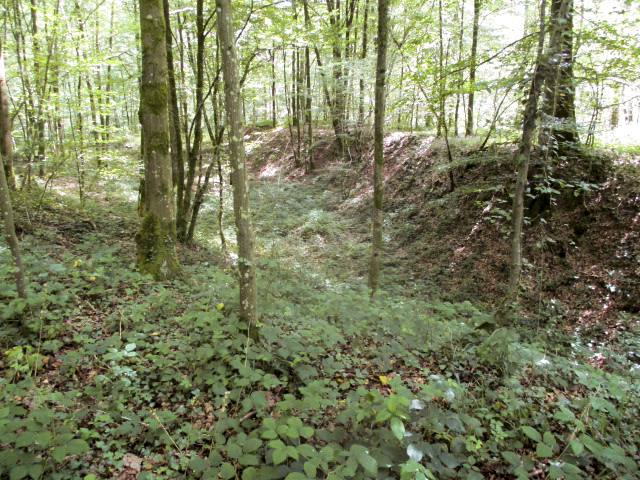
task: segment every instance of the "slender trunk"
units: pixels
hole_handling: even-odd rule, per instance
[[[463,72],[462,68],[458,74],[455,111],[454,120],[454,134],[456,138],[459,134],[459,109],[461,101],[461,92],[463,85]],[[458,64],[462,64],[463,54],[464,28],[464,20],[465,0],[462,0],[460,8],[460,27],[458,41]]]
[[[373,179],[374,187],[372,221],[372,242],[368,278],[368,285],[372,298],[376,295],[379,284],[383,250],[382,232],[383,228],[383,193],[384,135],[385,98],[387,43],[387,31],[389,4],[387,0],[378,0],[378,37],[375,96],[374,131],[374,168]]]
[[[330,108],[332,119],[339,155],[347,155],[346,134],[344,112],[345,114],[345,91],[343,81],[343,63],[340,31],[341,27],[340,14],[340,0],[326,0],[330,24],[332,28],[332,40],[333,70],[333,95],[331,99]]]
[[[111,115],[112,80],[112,65],[110,61],[107,66],[106,79],[105,104],[106,108],[103,136],[103,140],[106,144],[110,139]],[[115,1],[112,1],[111,7],[110,22],[108,45],[110,51],[112,51],[113,47],[114,26],[115,10]]]
[[[269,51],[269,55],[271,66],[271,102],[272,126],[274,129],[277,125],[277,121],[276,100],[276,85],[275,62],[275,51],[273,48]]]
[[[465,131],[465,135],[469,136],[474,134],[474,110],[475,88],[475,84],[477,61],[478,31],[479,33],[479,21],[481,6],[481,0],[474,0],[474,12],[472,32],[472,41],[470,61],[469,72],[469,91],[467,107],[467,115]]]
[[[368,22],[369,4],[369,0],[366,0],[365,5],[363,26],[361,58],[362,62],[362,68],[364,68],[364,64],[367,56],[368,40]],[[364,105],[365,89],[365,75],[362,73],[359,80],[359,93],[358,122],[361,128],[363,128],[365,111]]]
[[[289,132],[290,142],[294,145],[293,122],[293,116],[291,110],[293,99],[291,103],[289,101],[289,90],[287,82],[286,51],[283,47],[283,66],[284,88],[285,102],[287,113],[287,124]],[[298,153],[295,147],[293,147],[292,150],[294,158],[294,165],[298,168],[300,165],[300,160],[297,153]]]
[[[166,42],[168,71],[169,93],[170,138],[171,146],[172,172],[174,176],[173,184],[177,188],[176,197],[176,212],[182,212],[182,205],[184,189],[184,168],[182,138],[180,126],[180,117],[176,86],[173,52],[173,39],[171,30],[169,0],[163,0],[163,9],[166,27]]]
[[[439,111],[436,136],[439,137],[442,135],[442,130],[446,121],[445,114],[445,88],[444,81],[445,83],[444,68],[444,48],[443,25],[442,9],[443,10],[442,0],[439,0],[438,4],[439,26],[439,54],[438,59],[439,63],[438,76],[438,105]]]
[[[535,68],[524,113],[523,124],[523,133],[516,156],[516,162],[517,172],[512,207],[512,223],[511,244],[509,278],[505,297],[494,314],[500,325],[506,325],[511,313],[511,306],[516,298],[521,278],[522,260],[522,232],[524,212],[524,200],[527,183],[528,170],[532,140],[534,135],[538,106],[538,101],[545,78],[545,67],[543,63],[543,54],[545,31],[545,20],[546,0],[542,0],[540,4],[540,29]]]
[[[305,104],[305,121],[307,128],[307,150],[305,166],[305,171],[308,173],[314,169],[313,150],[313,138],[312,115],[311,68],[310,49],[309,45],[305,45],[305,76],[306,84],[305,95],[306,99]],[[308,9],[308,0],[303,0],[305,23],[306,28],[310,29],[310,17]]]
[[[194,118],[191,127],[193,130],[193,143],[189,147],[187,168],[183,198],[181,203],[182,209],[177,215],[177,233],[178,239],[182,242],[187,240],[188,221],[191,216],[192,208],[192,202],[194,183],[201,149],[202,139],[202,118],[204,91],[204,57],[206,34],[204,27],[204,23],[203,0],[198,0],[196,10],[196,36],[197,44],[195,69],[196,73],[195,106]]]
[[[2,43],[2,39],[0,37],[0,155],[3,160],[5,177],[9,188],[13,190],[16,188],[15,172],[13,162],[13,144],[10,113],[9,108],[9,96],[7,87],[5,70],[4,55]]]
[[[216,0],[218,36],[220,40],[225,89],[225,99],[229,130],[230,157],[233,181],[234,213],[237,232],[240,300],[240,318],[247,322],[248,336],[254,340],[259,339],[258,322],[256,275],[254,256],[254,234],[251,220],[248,181],[242,116],[242,102],[237,62],[231,5],[230,0]]]
[[[36,156],[39,167],[38,170],[38,175],[43,178],[46,174],[46,162],[45,135],[45,121],[43,108],[45,83],[41,70],[39,32],[37,16],[37,9],[36,0],[30,0],[31,18],[31,27],[33,58],[33,67],[36,95],[38,102],[36,117],[36,127],[35,138],[37,150]]]

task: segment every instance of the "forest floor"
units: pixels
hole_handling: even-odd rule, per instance
[[[444,143],[424,135],[393,133],[386,137],[385,259],[380,294],[371,302],[365,285],[369,246],[372,142],[363,138],[348,161],[336,160],[330,132],[320,132],[314,147],[315,171],[307,175],[295,168],[287,130],[251,130],[246,138],[252,174],[252,206],[256,231],[261,343],[248,343],[238,318],[230,187],[225,186],[224,226],[229,252],[219,249],[216,195],[204,205],[195,244],[178,248],[189,281],[158,284],[134,271],[134,235],[138,226],[131,149],[125,149],[85,183],[85,204],[77,202],[78,181],[70,175],[55,178],[46,193],[40,185],[13,198],[32,295],[26,303],[14,297],[10,268],[0,267],[1,326],[0,431],[0,478],[235,479],[447,479],[638,478],[640,403],[639,269],[640,173],[637,155],[599,152],[583,164],[543,168],[542,160],[534,161],[532,183],[540,194],[529,202],[525,252],[526,264],[519,320],[511,327],[485,332],[505,282],[512,144],[477,154],[478,139],[452,141],[453,164],[448,163]]]

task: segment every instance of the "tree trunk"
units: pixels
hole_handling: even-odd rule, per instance
[[[144,137],[145,194],[146,212],[140,230],[136,235],[138,251],[138,265],[141,271],[152,274],[156,280],[163,281],[182,276],[183,271],[178,259],[175,248],[176,241],[175,212],[171,173],[171,162],[169,148],[168,101],[168,83],[165,26],[162,4],[162,0],[140,0],[140,14],[142,53],[142,68],[140,116]]]
[[[540,28],[535,68],[524,113],[523,124],[523,133],[516,156],[517,173],[512,206],[512,224],[509,278],[505,297],[497,309],[495,315],[499,325],[506,325],[511,314],[511,307],[516,298],[521,279],[522,259],[522,231],[524,211],[524,199],[526,188],[531,146],[534,133],[538,107],[538,101],[545,78],[545,70],[543,62],[543,53],[545,30],[545,20],[546,0],[542,0],[540,4]]]
[[[271,112],[272,118],[271,120],[273,129],[277,126],[276,95],[276,85],[275,62],[275,50],[272,48],[269,52],[269,60],[271,64]]]
[[[374,131],[374,184],[372,226],[372,241],[368,280],[368,285],[372,298],[376,295],[378,289],[382,259],[383,241],[382,237],[383,221],[383,186],[384,141],[385,92],[386,76],[387,40],[387,30],[389,6],[388,0],[378,0],[378,37],[375,96]]]
[[[38,175],[43,178],[46,174],[46,170],[45,127],[45,123],[43,106],[44,100],[44,91],[46,86],[46,82],[41,71],[40,54],[40,47],[38,30],[37,9],[36,0],[30,0],[31,18],[31,31],[32,37],[33,59],[34,78],[36,89],[35,87],[38,104],[36,119],[36,144],[37,150],[36,157],[38,161]]]
[[[11,201],[4,167],[3,156],[0,156],[0,204],[4,222],[5,236],[13,257],[16,269],[14,276],[15,276],[16,285],[19,298],[27,299],[26,282],[24,268],[22,262],[19,244],[15,231]]]
[[[465,135],[469,136],[474,134],[474,110],[475,88],[475,83],[477,59],[477,51],[479,27],[479,21],[481,6],[481,0],[474,0],[474,12],[472,32],[472,41],[470,62],[469,71],[469,79],[470,89],[468,97],[466,125],[465,130]]]
[[[229,130],[230,158],[233,182],[234,213],[237,232],[240,300],[240,318],[247,322],[248,336],[256,341],[259,336],[257,325],[258,318],[256,276],[254,256],[254,235],[251,220],[246,157],[243,137],[242,104],[236,54],[232,14],[230,0],[216,0],[218,36],[220,40],[225,89],[225,99]]]
[[[559,156],[575,149],[579,141],[578,133],[576,128],[575,105],[575,84],[573,70],[573,0],[552,0],[551,6],[550,19],[551,28],[545,82],[546,86],[542,109],[546,123],[540,132],[539,144],[548,146],[550,151]]]
[[[4,170],[8,187],[12,190],[16,188],[15,174],[13,162],[13,146],[11,126],[11,120],[9,108],[9,97],[6,79],[2,40],[0,37],[0,154],[4,163]]]
[[[369,0],[366,0],[365,5],[362,40],[362,49],[360,57],[362,61],[362,68],[367,57],[368,25]],[[365,118],[364,99],[365,82],[364,73],[360,75],[359,84],[359,91],[360,89],[358,112],[358,122],[361,129],[364,127],[364,116]]]
[[[194,118],[191,127],[193,130],[193,143],[189,145],[187,169],[183,193],[183,197],[179,203],[181,206],[181,210],[177,212],[177,235],[179,240],[183,242],[187,241],[188,231],[188,225],[192,210],[193,189],[198,162],[200,156],[202,140],[202,118],[204,94],[204,54],[206,35],[204,23],[203,0],[198,0],[196,10],[196,36],[197,44],[195,69],[196,73],[195,104]],[[191,135],[188,135],[186,139],[190,139]]]
[[[305,90],[305,94],[306,98],[305,103],[305,121],[307,128],[307,149],[305,161],[305,171],[308,173],[314,169],[313,148],[312,106],[311,73],[310,46],[306,44],[305,49],[305,79],[306,83]],[[304,15],[306,28],[310,29],[310,17],[308,9],[308,0],[303,0]]]
[[[8,106],[8,94],[6,83],[3,51],[1,41],[0,42],[0,163],[0,209],[3,215],[5,231],[5,236],[13,257],[16,269],[15,274],[16,285],[19,298],[27,299],[25,274],[22,262],[19,244],[15,231],[12,207],[9,192],[8,177],[13,180],[12,188],[15,188],[15,179],[12,166],[12,139]]]
[[[170,18],[169,0],[163,0],[163,10],[166,28],[166,42],[168,71],[170,132],[171,152],[173,182],[177,189],[176,200],[176,211],[181,213],[184,187],[184,168],[182,138],[180,126],[180,117],[177,94],[173,54],[173,45]]]

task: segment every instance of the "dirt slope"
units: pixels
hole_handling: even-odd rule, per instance
[[[448,163],[444,141],[431,137],[397,132],[386,135],[385,169],[386,257],[383,286],[388,289],[400,289],[408,295],[422,295],[444,300],[481,302],[493,306],[501,297],[507,274],[510,192],[513,179],[513,145],[503,145],[485,152],[475,152],[478,140],[457,139],[451,142],[454,163]],[[613,333],[625,318],[638,316],[640,309],[640,163],[638,157],[599,153],[586,159],[561,162],[550,170],[539,155],[534,155],[530,179],[534,194],[527,201],[529,224],[525,232],[525,266],[521,299],[525,316],[538,324],[562,318],[562,324],[584,327],[597,333]],[[308,176],[294,166],[288,130],[254,131],[249,134],[252,166],[257,177],[275,174],[280,178],[303,183],[313,178],[335,193],[341,215],[354,217],[357,227],[351,232],[363,242],[368,241],[373,143],[366,137],[353,146],[351,162],[336,159],[330,132],[320,132],[314,145],[315,172]],[[361,257],[359,274],[364,275],[366,263]]]

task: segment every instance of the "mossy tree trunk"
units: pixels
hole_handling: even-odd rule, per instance
[[[4,55],[2,47],[2,41],[0,38],[0,154],[4,162],[4,169],[7,183],[9,188],[16,189],[15,175],[13,161],[13,145],[11,129],[11,121],[9,109],[9,97],[5,74]]]
[[[19,244],[15,231],[12,208],[7,179],[10,178],[12,182],[12,188],[15,188],[15,178],[11,159],[12,155],[12,140],[8,101],[8,95],[5,75],[4,60],[1,42],[0,45],[0,209],[4,223],[6,240],[9,245],[16,268],[15,275],[18,297],[27,299],[25,274],[22,262]]]
[[[579,141],[579,137],[576,125],[575,100],[575,83],[573,69],[573,0],[553,0],[551,4],[550,21],[551,29],[548,50],[545,82],[546,86],[543,102],[544,126],[541,130],[539,141],[557,155],[563,155],[577,148]]]
[[[182,275],[183,271],[178,260],[175,247],[176,241],[175,212],[172,183],[172,169],[169,146],[168,101],[168,83],[165,26],[163,11],[162,0],[140,0],[140,13],[142,56],[141,102],[139,115],[142,126],[145,176],[144,182],[145,194],[145,215],[140,229],[136,236],[138,256],[138,265],[141,271],[149,273],[157,280],[162,281],[172,279]]]
[[[0,212],[3,218],[6,239],[11,251],[16,269],[15,273],[15,277],[18,295],[20,298],[27,299],[25,275],[20,250],[19,243],[15,231],[11,201],[3,164],[2,156],[0,156]]]
[[[527,185],[527,179],[532,140],[535,132],[535,126],[538,110],[538,101],[545,78],[545,70],[543,62],[543,54],[545,30],[545,12],[546,0],[541,0],[540,11],[540,27],[536,62],[523,119],[523,133],[516,156],[516,164],[517,172],[512,207],[512,222],[511,245],[509,272],[509,278],[505,297],[496,310],[495,315],[499,325],[506,325],[511,315],[511,305],[516,299],[521,278],[522,264],[522,240],[524,209],[524,197]]]
[[[385,103],[386,66],[387,48],[387,30],[389,5],[387,0],[378,0],[378,38],[376,74],[374,123],[374,188],[372,222],[372,241],[368,280],[371,296],[374,297],[378,289],[382,259],[383,241],[382,237],[383,221],[382,215],[383,199],[384,131]]]
[[[229,129],[230,159],[232,176],[235,222],[237,233],[239,272],[240,308],[240,316],[247,324],[249,336],[255,340],[260,336],[256,326],[258,319],[256,277],[254,257],[254,234],[251,221],[246,157],[244,143],[242,99],[240,89],[232,14],[230,0],[216,0],[217,17],[217,28],[222,56],[222,64],[224,79],[225,100]]]

